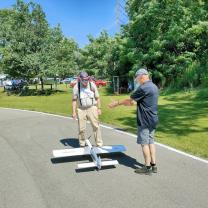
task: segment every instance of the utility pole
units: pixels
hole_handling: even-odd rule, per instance
[[[128,14],[127,16],[125,8],[126,2],[126,0],[116,0],[116,9],[115,7],[116,15],[116,22],[117,32],[119,32],[121,24],[122,25],[123,25],[127,24],[128,20]]]
[[[116,0],[116,5],[115,9],[116,15],[116,30],[118,34],[120,30],[120,26],[123,25],[127,24],[128,20],[128,14],[127,16],[125,8],[126,4],[126,1],[128,0]],[[117,76],[113,76],[113,87],[114,93],[118,95],[120,92],[120,79],[118,75]],[[114,61],[113,66],[114,72],[115,70],[116,64]]]
[[[119,9],[119,0],[116,0],[116,22],[117,32],[119,32],[119,27],[120,29],[119,22],[119,18],[120,14]]]

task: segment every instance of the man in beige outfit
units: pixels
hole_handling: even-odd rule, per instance
[[[89,120],[92,126],[94,134],[96,145],[99,147],[103,146],[103,144],[99,123],[99,115],[101,115],[101,105],[98,91],[96,85],[92,82],[90,81],[90,77],[87,73],[83,71],[79,75],[77,82],[73,89],[72,105],[73,111],[73,115],[72,115],[74,119],[78,118],[79,133],[78,135],[79,139],[79,143],[81,147],[85,147],[85,136],[86,124],[87,120]]]

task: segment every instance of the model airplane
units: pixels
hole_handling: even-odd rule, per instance
[[[87,146],[85,147],[69,149],[55,150],[53,150],[53,155],[55,158],[68,157],[75,156],[90,155],[93,161],[93,162],[78,164],[78,169],[90,168],[94,167],[98,169],[99,170],[104,166],[111,166],[119,164],[117,160],[114,160],[102,161],[99,155],[97,154],[106,154],[111,153],[122,152],[126,151],[126,148],[122,145],[114,145],[110,146],[96,147],[92,146],[88,138],[86,141]]]

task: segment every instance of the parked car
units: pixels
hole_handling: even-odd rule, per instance
[[[27,84],[27,82],[23,80],[6,80],[3,82],[4,88],[7,92],[8,91],[20,92]]]
[[[100,79],[96,80],[94,80],[94,84],[95,83],[97,87],[101,87],[102,86],[103,87],[107,85],[107,82]]]
[[[0,87],[3,87],[4,86],[3,83],[6,79],[7,77],[8,76],[4,74],[0,74]]]
[[[72,77],[69,78],[66,78],[61,81],[61,83],[66,84],[70,84],[72,80],[73,82],[74,78]]]
[[[39,82],[39,78],[37,77],[33,78],[32,77],[29,81],[29,84],[38,84]]]

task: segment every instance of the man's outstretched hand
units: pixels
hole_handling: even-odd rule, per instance
[[[118,106],[119,104],[119,102],[114,100],[115,101],[113,101],[107,106],[110,108],[114,108]]]
[[[72,114],[72,118],[75,119],[77,119],[77,115],[76,112],[73,112]]]
[[[133,100],[128,98],[129,99],[122,100],[121,103],[122,101],[122,105],[129,106],[133,106],[134,105],[134,101]]]
[[[129,99],[125,99],[121,101],[113,101],[107,106],[110,108],[114,108],[120,105],[129,106],[135,105],[134,104],[133,100],[128,98]]]

